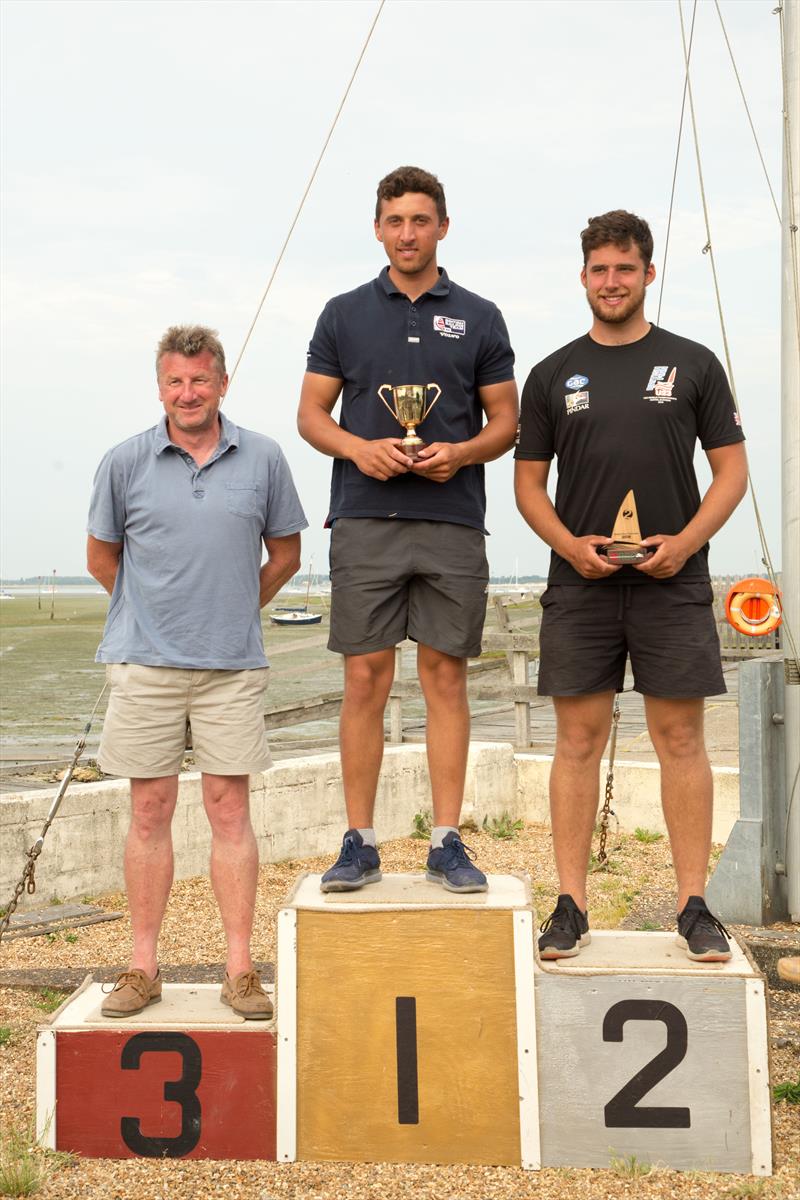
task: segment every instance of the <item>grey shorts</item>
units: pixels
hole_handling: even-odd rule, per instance
[[[157,778],[177,774],[185,756],[187,719],[191,723],[193,756],[197,769],[205,773],[221,775],[251,774],[268,769],[272,764],[264,723],[264,696],[269,668],[236,671],[224,670],[195,670],[128,664],[108,664],[106,671],[110,694],[97,758],[103,772],[129,778]]]
[[[691,699],[726,693],[710,582],[651,582],[639,584],[550,585],[543,594],[538,691],[541,695],[570,696],[622,690],[627,655],[630,659],[636,691],[656,698]]]
[[[488,570],[484,533],[474,528],[449,522],[397,519],[337,518],[332,533],[330,560],[332,592],[329,649],[347,655],[359,655],[393,647],[407,637],[459,659],[480,655],[488,586]]]

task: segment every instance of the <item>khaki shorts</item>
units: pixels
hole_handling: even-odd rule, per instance
[[[106,670],[110,693],[97,760],[103,772],[128,778],[155,778],[177,774],[186,755],[186,721],[190,721],[195,765],[201,772],[219,775],[242,775],[263,771],[273,765],[265,732],[263,699],[268,677],[268,668],[235,671],[223,670],[195,670],[125,664],[108,664]]]
[[[393,647],[408,637],[450,656],[464,658],[479,657],[487,603],[488,573],[484,534],[478,529],[450,522],[405,519],[337,518],[332,533],[330,567],[332,591],[329,649],[347,655],[359,655]]]

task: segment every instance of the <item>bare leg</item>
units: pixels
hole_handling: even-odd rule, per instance
[[[592,834],[599,803],[599,766],[609,733],[613,707],[614,691],[588,695],[553,698],[557,725],[556,746],[550,778],[550,799],[552,835],[560,892],[570,894],[582,912],[586,909],[586,882]]]
[[[222,776],[204,773],[202,777],[203,797],[212,832],[211,867],[211,881],[219,907],[227,942],[227,970],[231,978],[253,969],[250,950],[258,871],[258,852],[249,812],[249,775]]]
[[[173,877],[173,857],[171,824],[177,798],[178,786],[177,775],[150,779],[131,779],[131,821],[125,845],[124,867],[133,938],[131,967],[141,969],[152,979],[157,975],[157,942]]]
[[[348,828],[370,828],[373,824],[375,797],[383,754],[384,738],[384,712],[394,673],[394,647],[363,655],[345,656],[344,671],[345,675],[344,694],[340,718],[340,749]]]
[[[419,643],[417,654],[418,672],[426,703],[427,717],[426,744],[432,792],[434,825],[458,827],[463,800],[470,732],[470,716],[466,688],[466,660],[448,655]]]
[[[678,911],[682,910],[690,895],[703,896],[710,852],[713,799],[712,775],[704,743],[704,699],[664,699],[645,696],[645,706],[648,728],[660,762],[662,804],[669,834],[678,887]]]

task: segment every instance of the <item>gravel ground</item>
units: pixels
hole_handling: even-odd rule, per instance
[[[232,1200],[416,1200],[613,1200],[634,1196],[643,1200],[709,1200],[739,1196],[800,1200],[800,1116],[797,1106],[783,1102],[774,1108],[775,1176],[766,1180],[653,1168],[648,1175],[632,1177],[623,1170],[548,1169],[533,1174],[510,1168],[308,1163],[281,1165],[264,1162],[179,1162],[80,1160],[57,1167],[38,1194],[45,1200],[197,1200],[226,1196]],[[45,1021],[47,1001],[38,991],[2,986],[3,971],[74,967],[103,963],[125,965],[129,944],[128,918],[45,938],[23,938],[4,944],[0,974],[0,1025],[11,1029],[10,1041],[0,1049],[0,1125],[24,1127],[33,1120],[35,1083],[35,1027]],[[673,902],[670,854],[664,839],[645,845],[626,835],[611,838],[610,871],[590,875],[589,902],[593,927],[661,928]],[[162,962],[179,965],[224,961],[224,942],[215,902],[206,877],[175,883],[159,943]],[[553,906],[557,890],[548,828],[530,825],[513,841],[500,841],[481,831],[463,831],[485,870],[492,872],[527,871],[532,876],[534,901],[541,919]],[[275,864],[262,869],[257,909],[254,957],[274,962],[276,913],[298,871],[324,869],[329,859]],[[800,1079],[800,996],[786,990],[771,994],[771,1068],[773,1084]],[[380,847],[385,871],[409,871],[424,865],[426,843],[405,838]],[[95,899],[104,909],[125,909],[125,897],[120,895]]]

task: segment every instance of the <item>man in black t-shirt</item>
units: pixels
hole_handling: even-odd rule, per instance
[[[646,221],[619,209],[591,219],[582,236],[584,263],[581,278],[593,316],[591,331],[534,366],[523,391],[515,481],[517,504],[526,521],[552,548],[548,587],[542,597],[539,692],[553,697],[558,735],[550,781],[551,824],[561,891],[556,909],[543,925],[539,946],[542,958],[570,957],[590,940],[585,890],[592,831],[597,810],[600,760],[609,734],[615,692],[622,689],[626,658],[630,654],[635,688],[643,693],[648,727],[660,762],[663,805],[678,883],[678,940],[693,960],[725,960],[731,956],[724,930],[703,902],[711,837],[712,779],[703,736],[704,696],[725,692],[707,563],[709,538],[724,524],[746,491],[747,467],[740,422],[723,369],[709,349],[651,325],[644,317],[645,290],[655,277],[652,236]],[[616,565],[604,555],[622,501],[633,490],[647,558],[631,565]],[[698,438],[707,456],[714,479],[701,499],[692,463]],[[559,458],[555,505],[548,498],[547,480],[552,457]]]
[[[417,665],[427,709],[427,748],[434,816],[427,877],[456,892],[486,891],[486,877],[472,863],[457,832],[466,770],[470,720],[466,692],[466,659],[480,654],[488,578],[484,539],[485,500],[483,464],[504,454],[514,442],[518,411],[512,352],[503,318],[494,304],[454,284],[437,265],[436,248],[449,229],[443,188],[436,177],[415,167],[400,167],[379,183],[374,230],[390,262],[377,279],[327,302],[310,343],[298,419],[300,432],[316,449],[334,458],[328,524],[333,526],[331,550],[332,609],[329,647],[345,656],[345,687],[340,722],[340,745],[348,827],[338,861],[322,876],[322,891],[352,890],[381,877],[372,817],[384,741],[383,717],[394,670],[394,647],[407,636],[418,642]],[[433,384],[441,391],[418,430],[427,445],[416,462],[401,450],[403,430],[378,394],[383,385]],[[331,415],[341,393],[340,422]]]

